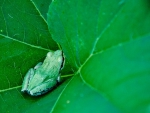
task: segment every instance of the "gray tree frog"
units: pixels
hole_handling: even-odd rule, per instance
[[[29,69],[29,70],[26,74],[23,82],[21,91],[30,94],[32,96],[37,96],[45,93],[52,89],[57,83],[60,79],[60,71],[64,66],[65,62],[65,58],[63,53],[62,50],[58,50],[54,52],[48,52],[46,57],[43,63],[41,62],[37,64],[34,68]]]

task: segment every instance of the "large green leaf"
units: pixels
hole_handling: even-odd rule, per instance
[[[63,49],[66,56],[71,64],[73,69],[76,73],[76,77],[71,80],[59,98],[53,109],[53,112],[87,112],[91,110],[94,112],[98,112],[102,111],[104,113],[109,112],[115,112],[120,111],[129,113],[130,112],[141,113],[150,112],[149,106],[150,100],[150,54],[150,2],[147,0],[114,0],[110,1],[106,0],[54,0],[49,8],[48,19],[48,23],[50,32],[55,40],[60,43]],[[85,84],[83,87],[83,81],[87,84],[89,88]],[[98,101],[94,101],[94,97],[96,97]],[[87,98],[90,96],[92,98]],[[82,82],[80,79],[81,76]],[[98,96],[97,91],[99,94]]]
[[[5,0],[1,0],[0,3],[0,32],[0,113],[9,113],[34,112],[50,112],[55,102],[59,95],[66,85],[68,81],[60,85],[57,89],[46,95],[39,97],[35,98],[30,96],[26,94],[21,94],[21,84],[26,72],[32,67],[34,67],[39,61],[43,61],[47,52],[57,50],[58,46],[56,42],[52,39],[48,29],[47,23],[44,17],[45,13],[43,12],[48,8],[50,1],[48,0],[46,6],[41,9],[39,7],[40,1],[34,2],[30,0],[15,1]],[[69,70],[70,71],[69,67],[65,72]]]
[[[109,113],[111,110],[111,113],[120,113],[120,110],[115,106],[111,103],[110,102],[107,98],[104,98],[104,95],[96,92],[89,87],[84,83],[83,82],[79,76],[80,75],[75,75],[77,76],[74,76],[70,83],[67,86],[61,95],[61,96],[56,104],[56,105],[57,106],[53,107],[52,112],[62,113],[69,113],[71,112],[76,113],[80,112],[87,113],[93,113],[91,112],[98,113]]]

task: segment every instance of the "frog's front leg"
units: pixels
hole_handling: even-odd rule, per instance
[[[39,68],[40,67],[42,67],[40,66],[44,63],[40,62],[34,67],[35,70]]]
[[[61,78],[61,74],[59,74],[58,78],[57,76],[57,81],[58,83],[62,81]]]
[[[35,72],[33,68],[29,69],[24,78],[24,81],[23,82],[21,91],[24,92],[26,92],[28,88],[28,86]]]

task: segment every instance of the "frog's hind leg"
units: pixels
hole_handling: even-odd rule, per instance
[[[26,74],[24,78],[21,91],[24,92],[26,92],[28,88],[29,82],[33,77],[34,73],[34,69],[32,67]]]

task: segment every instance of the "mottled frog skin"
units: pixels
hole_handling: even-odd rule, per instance
[[[53,88],[55,85],[56,87],[57,82],[59,82],[60,78],[60,71],[64,66],[65,62],[65,58],[63,53],[62,50],[58,50],[54,52],[48,52],[46,57],[43,63],[41,62],[37,64],[34,68],[29,69],[29,70],[26,74],[24,78],[24,79],[21,91],[24,92],[25,92],[32,96],[36,96],[41,95],[47,92]]]

